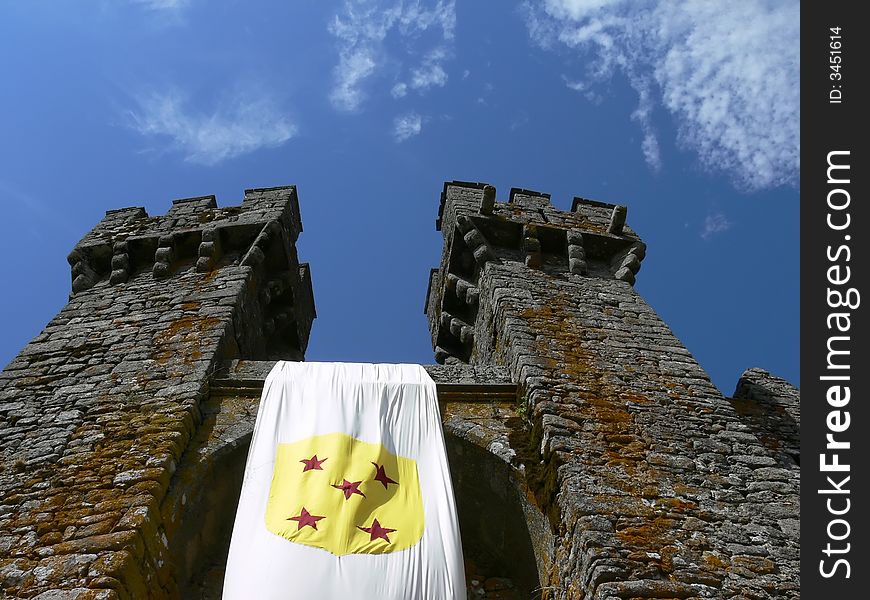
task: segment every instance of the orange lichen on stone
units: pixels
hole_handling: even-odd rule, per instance
[[[223,322],[216,317],[183,316],[171,322],[165,330],[154,337],[152,356],[158,364],[165,365],[172,359],[180,359],[180,363],[187,364],[202,357],[201,347],[203,335],[219,326]]]
[[[676,523],[674,519],[661,516],[656,516],[637,525],[632,525],[616,529],[616,535],[631,548],[653,551],[658,551],[662,546],[674,540],[673,529]]]

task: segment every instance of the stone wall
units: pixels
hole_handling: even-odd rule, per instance
[[[626,208],[576,197],[570,211],[555,210],[546,194],[514,188],[504,204],[490,185],[455,182],[445,184],[437,224],[446,239],[441,264],[431,272],[426,307],[438,367],[428,368],[437,381],[466,551],[484,574],[511,576],[524,597],[557,599],[710,598],[797,598],[799,594],[799,394],[789,383],[756,368],[745,372],[732,398],[723,397],[681,342],[632,288],[647,247],[626,223]],[[0,375],[0,598],[176,598],[217,592],[261,381],[274,359],[302,360],[315,313],[309,269],[298,261],[294,244],[302,229],[295,187],[247,190],[241,206],[218,208],[212,196],[175,201],[167,216],[149,217],[141,207],[112,211],[71,251],[72,291],[69,303]]]
[[[0,375],[0,594],[29,598],[176,598],[192,565],[183,565],[175,549],[190,544],[190,532],[181,526],[186,500],[168,492],[189,483],[178,479],[198,457],[187,452],[203,421],[201,406],[208,393],[210,378],[223,359],[237,357],[302,359],[314,313],[309,270],[296,259],[295,242],[301,228],[295,188],[247,190],[241,206],[217,208],[214,197],[178,200],[165,216],[149,217],[141,207],[112,211],[71,251],[72,293],[67,305]]]
[[[750,371],[730,402],[715,388],[697,362],[631,286],[647,249],[625,222],[625,208],[576,198],[571,212],[555,211],[546,195],[513,189],[508,203],[494,203],[495,190],[483,184],[446,183],[438,223],[445,235],[445,248],[440,268],[432,273],[426,307],[438,362],[506,365],[523,392],[519,410],[529,436],[517,431],[512,448],[501,455],[514,471],[518,486],[529,489],[538,511],[548,517],[553,538],[552,559],[539,565],[541,597],[562,599],[693,598],[795,598],[799,596],[799,471],[791,455],[798,448],[790,414],[797,401],[778,381]]]
[[[769,450],[778,463],[785,468],[798,470],[800,454],[800,399],[799,390],[786,381],[759,368],[752,368],[744,372],[730,401],[743,420]]]

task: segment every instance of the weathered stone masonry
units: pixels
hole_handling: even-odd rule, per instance
[[[208,552],[209,530],[222,527],[196,512],[194,532],[184,526],[200,499],[186,490],[200,490],[209,476],[221,483],[208,464],[209,454],[191,449],[193,436],[207,439],[215,421],[200,410],[208,392],[209,379],[225,358],[303,358],[314,310],[308,267],[296,259],[295,242],[301,228],[295,187],[247,190],[241,207],[216,208],[214,196],[176,201],[166,216],[149,217],[141,207],[112,211],[71,251],[72,293],[68,304],[0,375],[0,592],[17,597],[72,598],[172,598]],[[209,495],[231,494],[234,483],[210,488]]]
[[[626,223],[626,208],[577,198],[570,212],[555,210],[545,194],[515,189],[504,204],[490,185],[456,182],[445,184],[437,223],[446,238],[441,265],[431,273],[426,306],[437,366],[426,366],[438,387],[466,557],[484,575],[509,575],[524,598],[623,600],[638,598],[798,598],[799,395],[792,385],[756,368],[745,372],[732,399],[723,397],[681,343],[632,288],[647,248]],[[315,313],[309,270],[297,260],[295,242],[302,229],[295,187],[248,190],[240,207],[217,208],[213,196],[176,201],[167,215],[153,218],[137,207],[112,211],[71,252],[72,292],[69,303],[0,375],[0,596],[43,599],[216,597],[262,381],[276,359],[302,360]]]
[[[799,539],[798,398],[796,389],[758,369],[746,372],[734,399],[724,399],[683,345],[631,287],[647,248],[625,223],[625,208],[576,198],[571,213],[554,210],[547,195],[514,189],[507,203],[496,203],[494,187],[457,181],[445,184],[438,223],[446,238],[442,263],[431,275],[427,306],[436,359],[446,364],[504,364],[523,392],[520,409],[531,435],[514,434],[512,448],[499,454],[512,465],[514,487],[535,498],[526,512],[530,531],[540,530],[535,514],[547,515],[552,536],[538,535],[536,552],[542,597],[611,600],[633,598],[797,598],[799,594]]]

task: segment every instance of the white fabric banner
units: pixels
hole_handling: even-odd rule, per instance
[[[434,382],[420,365],[278,362],[266,379],[248,456],[230,547],[223,589],[223,600],[410,600],[464,600],[466,595],[463,562],[457,518]]]

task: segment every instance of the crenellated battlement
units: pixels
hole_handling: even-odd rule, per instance
[[[431,271],[425,311],[430,315],[430,332],[435,342],[436,361],[467,361],[473,352],[479,293],[479,279],[487,263],[521,263],[529,268],[562,278],[589,277],[618,280],[633,285],[647,248],[632,229],[625,224],[626,207],[575,197],[570,213],[552,207],[550,194],[518,188],[511,189],[507,203],[497,202],[495,187],[484,183],[449,182],[444,185],[436,227],[445,233],[445,247],[441,270]]]
[[[166,215],[151,217],[141,206],[108,211],[100,223],[79,242],[68,257],[72,273],[72,297],[99,285],[117,286],[128,284],[141,277],[149,280],[170,278],[193,268],[204,276],[223,266],[246,267],[260,273],[257,277],[266,279],[257,304],[251,309],[261,314],[266,339],[275,339],[278,347],[266,354],[277,355],[290,352],[293,357],[304,352],[312,321],[315,315],[310,275],[307,264],[299,264],[294,244],[302,228],[295,185],[282,187],[247,189],[242,205],[219,208],[213,195],[174,200]]]
[[[169,277],[184,262],[195,262],[198,272],[208,272],[221,262],[240,260],[244,264],[253,264],[264,258],[272,241],[279,255],[282,247],[288,259],[295,260],[294,244],[302,228],[295,186],[246,190],[243,204],[219,209],[213,195],[174,200],[167,215],[152,217],[140,206],[107,211],[106,216],[77,244],[68,257],[72,272],[72,293],[77,294],[106,279],[112,285],[124,283],[134,276],[149,271],[156,278]]]
[[[571,212],[558,210],[551,205],[549,194],[516,188],[511,189],[508,201],[503,203],[495,201],[496,189],[485,183],[447,182],[442,193],[436,229],[445,231],[445,235],[452,241],[451,225],[463,229],[463,236],[467,234],[470,222],[480,233],[479,238],[498,251],[494,253],[511,260],[513,251],[522,251],[525,260],[550,270],[561,268],[572,273],[594,276],[613,277],[633,284],[640,262],[645,254],[645,246],[637,234],[625,224],[627,210],[625,206],[606,203],[574,197]],[[638,257],[638,267],[634,269],[634,262],[622,265],[628,252]],[[606,268],[587,270],[581,262],[607,264]],[[627,271],[619,272],[622,266],[628,267]]]

